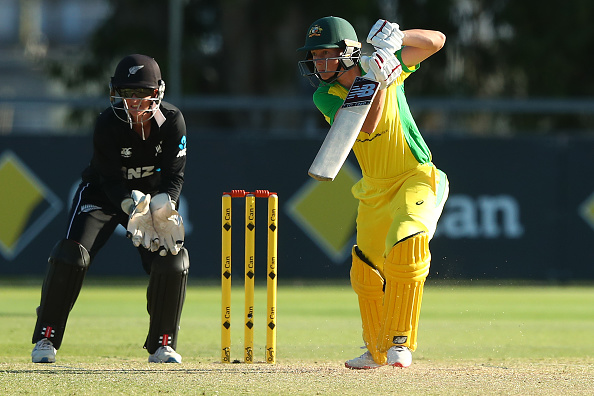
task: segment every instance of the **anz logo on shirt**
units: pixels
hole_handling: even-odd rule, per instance
[[[180,157],[186,156],[186,136],[183,136],[181,139],[180,143],[178,146],[180,150],[177,155],[178,159]]]
[[[128,168],[122,167],[122,172],[125,178],[129,180],[143,178],[152,176],[155,172],[155,166],[142,166],[144,167]]]

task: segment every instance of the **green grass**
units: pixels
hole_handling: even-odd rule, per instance
[[[344,369],[343,361],[361,354],[361,331],[357,300],[348,283],[279,283],[277,318],[277,365],[264,364],[265,324],[265,287],[258,285],[256,294],[255,343],[255,364],[220,364],[220,288],[217,283],[203,284],[191,279],[183,312],[177,350],[183,355],[183,365],[158,365],[146,363],[147,353],[142,347],[148,327],[145,294],[146,280],[114,281],[112,287],[105,280],[88,279],[70,316],[62,348],[58,352],[56,365],[30,364],[31,335],[35,321],[35,309],[39,301],[41,280],[0,281],[0,394],[257,394],[360,394],[365,393],[392,394],[394,389],[411,394],[590,394],[591,380],[594,376],[594,288],[590,286],[475,286],[429,282],[425,289],[419,335],[419,347],[413,355],[413,366],[405,370],[386,368],[363,372]],[[232,322],[232,359],[242,359],[243,328],[240,324],[243,311],[242,289],[238,286],[233,289]]]

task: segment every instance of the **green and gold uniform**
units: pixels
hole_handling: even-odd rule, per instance
[[[405,97],[404,82],[420,66],[408,67],[402,65],[403,71],[396,81],[387,88],[384,106],[379,124],[371,134],[360,132],[353,149],[364,176],[352,188],[352,193],[359,202],[357,220],[357,245],[353,250],[353,266],[351,270],[351,282],[359,297],[363,326],[363,339],[377,363],[385,363],[385,353],[392,345],[403,345],[414,351],[416,347],[416,331],[424,281],[428,273],[430,257],[427,243],[433,235],[449,191],[447,176],[432,164],[432,156],[413,119]],[[349,90],[335,81],[331,84],[321,83],[313,97],[315,104],[331,125]],[[401,62],[400,50],[396,54]]]

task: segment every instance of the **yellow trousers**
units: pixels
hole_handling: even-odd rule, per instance
[[[394,345],[404,345],[412,351],[416,350],[416,339],[424,282],[429,271],[430,259],[428,243],[435,232],[436,226],[449,192],[447,176],[430,164],[425,164],[394,179],[373,179],[365,176],[352,189],[353,194],[359,201],[357,221],[357,243],[360,257],[353,248],[353,264],[351,270],[351,283],[359,298],[364,342],[377,364],[386,364],[388,349]]]
[[[393,179],[374,179],[365,176],[353,186],[352,191],[354,197],[359,200],[357,220],[357,244],[359,248],[381,273],[383,273],[384,260],[396,242],[421,231],[426,232],[431,240],[435,231],[437,223],[448,195],[449,187],[446,175],[432,164],[424,164]]]

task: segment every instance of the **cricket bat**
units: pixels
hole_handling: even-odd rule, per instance
[[[373,80],[362,77],[356,77],[337,116],[327,134],[312,164],[309,169],[308,174],[313,178],[320,181],[333,181],[343,165],[355,142],[370,109],[373,100],[379,88],[379,83]]]

